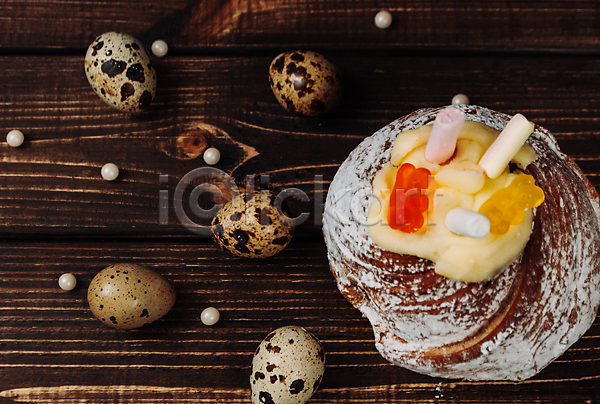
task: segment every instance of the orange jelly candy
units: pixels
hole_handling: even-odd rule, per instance
[[[479,209],[479,213],[485,215],[490,221],[490,233],[497,235],[501,235],[507,233],[511,225],[519,225],[525,220],[525,210],[539,206],[543,202],[545,196],[543,190],[535,185],[534,178],[530,175],[524,174],[520,174],[506,187],[498,190],[493,193],[488,200],[483,203]]]
[[[394,186],[390,198],[388,217],[388,222],[391,228],[397,230],[407,233],[414,233],[422,227],[424,223],[423,213],[427,211],[428,207],[428,198],[425,192],[428,189],[430,172],[427,168],[415,168],[411,163],[404,163],[398,169]]]

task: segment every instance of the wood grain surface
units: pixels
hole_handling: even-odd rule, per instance
[[[595,185],[600,185],[596,143],[600,105],[595,98],[600,60],[592,57],[426,57],[332,52],[331,59],[344,70],[346,96],[338,109],[320,121],[293,117],[278,104],[268,85],[267,72],[272,56],[248,57],[174,57],[157,62],[161,88],[149,113],[131,118],[105,106],[91,91],[83,73],[81,57],[17,56],[0,58],[0,67],[6,79],[0,85],[0,132],[18,128],[27,133],[27,143],[16,150],[3,143],[0,165],[0,187],[2,206],[0,227],[7,233],[70,234],[75,228],[79,234],[111,234],[180,235],[188,233],[173,212],[173,198],[182,179],[194,169],[206,166],[201,155],[206,148],[217,144],[224,156],[218,167],[233,178],[240,190],[246,189],[246,175],[255,176],[254,185],[276,190],[292,187],[303,190],[313,203],[298,203],[296,215],[307,211],[314,215],[302,228],[321,228],[314,220],[315,189],[327,189],[340,163],[359,142],[389,122],[417,108],[448,104],[455,92],[467,92],[475,103],[509,113],[519,112],[554,132],[565,152],[574,157]],[[122,176],[109,184],[97,174],[107,161],[119,165]],[[158,223],[160,190],[169,194],[169,223]],[[182,187],[184,204],[188,205],[190,187]],[[260,182],[260,175],[268,176],[268,181]]]
[[[259,1],[245,0],[117,0],[113,1],[65,0],[4,0],[0,5],[0,46],[8,48],[41,48],[54,49],[87,47],[99,33],[115,30],[127,32],[149,43],[158,38],[165,38],[176,47],[246,48],[301,47],[340,49],[371,48],[468,50],[477,49],[580,50],[597,51],[600,44],[600,7],[596,1],[492,1],[478,0],[462,2],[448,0],[436,1],[403,0],[399,1],[364,0],[360,1],[282,0]],[[381,9],[389,10],[394,16],[393,26],[383,32],[373,24],[374,15]]]
[[[320,338],[327,353],[325,378],[310,403],[600,403],[600,320],[566,353],[532,379],[522,382],[472,382],[426,377],[387,363],[375,350],[370,323],[339,294],[329,268],[319,220],[327,189],[342,161],[362,140],[391,121],[418,108],[448,105],[455,93],[467,93],[473,103],[511,114],[519,112],[553,132],[564,152],[573,157],[594,185],[600,189],[600,3],[593,1],[347,1],[153,0],[86,1],[81,0],[3,0],[0,4],[0,134],[16,128],[25,132],[26,143],[17,149],[0,142],[0,403],[249,403],[251,358],[260,341],[274,328],[291,324],[307,327]],[[233,257],[196,231],[207,222],[193,214],[192,189],[205,182],[217,184],[228,199],[222,176],[230,177],[239,191],[253,187],[277,191],[296,188],[308,199],[290,199],[294,214],[310,213],[291,243],[281,254],[260,261]],[[172,51],[164,58],[155,60],[159,84],[156,98],[148,112],[131,117],[105,106],[88,85],[82,66],[86,48],[101,32],[125,30],[149,45],[156,38],[168,39]],[[179,298],[167,316],[139,330],[124,332],[105,327],[92,316],[86,301],[87,286],[98,270],[117,262],[132,262],[152,267],[172,281]],[[278,104],[268,84],[268,66],[279,52],[299,48],[320,51],[341,70],[346,88],[341,105],[325,118],[307,119],[291,115]],[[213,171],[208,171],[201,154],[209,146],[219,147],[223,157]],[[200,322],[200,312],[209,305],[220,308],[222,319],[210,328]],[[69,293],[58,289],[57,278],[66,271],[76,274],[79,286]],[[395,19],[388,30],[378,30],[372,20],[379,9],[388,9]],[[100,176],[100,167],[110,161],[122,170],[118,180],[106,183]]]

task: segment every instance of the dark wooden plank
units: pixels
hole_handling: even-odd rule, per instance
[[[321,390],[311,399],[313,403],[394,402],[451,402],[510,403],[585,402],[596,399],[600,369],[600,325],[598,321],[586,335],[554,363],[532,379],[523,383],[501,382],[470,382],[432,378],[408,371],[385,362],[375,350],[370,325],[338,292],[328,267],[323,242],[294,242],[279,255],[265,260],[255,261],[232,257],[210,243],[198,243],[192,237],[168,241],[136,242],[124,240],[75,242],[3,241],[0,267],[0,403],[31,402],[110,402],[137,403],[147,400],[153,402],[247,402],[249,394],[249,374],[253,352],[266,334],[276,327],[291,324],[306,326],[321,339],[327,353],[327,367]],[[98,270],[117,262],[135,262],[155,268],[174,284],[179,298],[172,310],[162,319],[141,329],[129,332],[112,330],[93,318],[86,301],[86,286]],[[205,327],[199,320],[200,313],[207,306],[219,307],[222,320],[214,327]],[[76,274],[79,285],[73,292],[58,289],[57,279],[64,271]]]
[[[597,57],[600,33],[597,1],[437,2],[316,1],[127,0],[95,2],[85,0],[25,1],[0,1],[0,111],[0,134],[17,127],[26,133],[27,143],[17,150],[0,145],[0,403],[35,403],[248,402],[250,362],[257,344],[271,329],[292,323],[306,326],[320,337],[328,354],[326,374],[320,390],[310,401],[316,403],[591,403],[600,400],[600,319],[571,349],[533,379],[523,382],[470,382],[430,378],[387,364],[376,352],[369,323],[338,292],[328,266],[318,219],[319,201],[342,160],[364,138],[392,120],[417,108],[447,104],[456,92],[468,93],[472,102],[509,113],[520,112],[554,132],[565,152],[574,157],[593,183],[600,188],[598,87],[600,67]],[[232,257],[184,227],[172,206],[178,182],[194,169],[205,166],[199,153],[211,144],[224,152],[219,167],[243,189],[248,175],[260,186],[278,191],[292,186],[306,192],[311,202],[294,204],[295,212],[309,211],[313,215],[299,230],[291,245],[272,259],[253,261]],[[158,37],[170,42],[171,55],[158,61],[159,94],[149,114],[133,117],[114,112],[94,96],[83,75],[83,51],[97,34],[111,30],[128,31],[149,44]],[[179,298],[171,313],[153,325],[131,332],[112,331],[93,318],[86,304],[86,286],[99,269],[116,262],[136,262],[156,268],[174,282]],[[302,47],[321,51],[341,68],[347,85],[343,104],[327,118],[311,121],[288,115],[271,94],[266,77],[270,61],[279,51]],[[220,308],[223,318],[216,327],[205,327],[199,320],[200,311],[211,304]],[[100,179],[99,169],[108,160],[120,164],[122,176],[111,184]],[[373,25],[374,14],[383,7],[394,13],[394,25],[383,32]],[[81,283],[74,292],[63,292],[56,286],[59,275],[71,271]],[[169,191],[168,224],[159,223],[159,191]],[[185,212],[193,219],[187,199],[192,188],[205,180],[198,178],[183,193]],[[268,183],[260,185],[259,175],[269,175]]]
[[[98,34],[108,31],[124,31],[139,37],[149,44],[156,38],[165,38],[174,48],[202,46],[225,48],[244,46],[267,48],[316,47],[324,49],[388,48],[401,49],[570,49],[596,51],[600,42],[599,9],[595,1],[484,1],[457,2],[448,0],[433,2],[407,0],[399,2],[370,0],[337,2],[316,0],[302,1],[205,0],[201,1],[126,0],[99,2],[83,0],[49,0],[27,1],[5,0],[0,5],[0,47],[5,48],[86,48]],[[393,25],[383,32],[374,25],[374,16],[381,9],[388,9],[394,17]]]
[[[158,61],[159,91],[150,112],[140,116],[123,115],[104,105],[90,89],[83,74],[82,57],[2,57],[0,63],[5,78],[0,84],[0,134],[19,127],[27,136],[26,144],[16,149],[0,143],[0,226],[4,234],[189,235],[173,208],[177,187],[184,178],[198,176],[194,170],[205,166],[201,153],[208,146],[218,146],[224,156],[216,167],[231,176],[240,190],[245,190],[248,174],[259,188],[261,174],[269,177],[262,187],[278,191],[296,187],[307,194],[311,202],[296,202],[294,215],[309,211],[312,215],[298,231],[320,233],[319,204],[340,163],[361,140],[389,122],[417,108],[448,104],[455,93],[466,92],[474,103],[509,113],[522,112],[530,119],[554,132],[565,152],[575,158],[595,185],[600,185],[598,83],[600,79],[600,60],[590,57],[405,57],[389,54],[331,52],[330,58],[343,72],[346,85],[345,96],[340,107],[327,117],[316,121],[292,116],[276,102],[266,78],[271,57],[176,57]],[[183,187],[183,210],[193,223],[207,224],[189,212],[189,193],[206,178],[202,177]],[[113,183],[100,178],[100,167],[110,161],[121,167],[121,177]],[[159,195],[161,190],[169,193],[168,224],[159,223]]]

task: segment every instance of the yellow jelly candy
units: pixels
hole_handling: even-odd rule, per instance
[[[544,200],[544,194],[543,190],[535,185],[534,178],[530,175],[524,174],[520,174],[506,187],[498,190],[491,195],[489,199],[482,204],[478,212],[486,216],[490,221],[490,233],[497,235],[501,235],[507,233],[511,225],[519,225],[525,220],[525,211],[539,206]]]

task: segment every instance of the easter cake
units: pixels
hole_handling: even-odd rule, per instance
[[[513,117],[478,106],[464,105],[455,107],[418,110],[393,122],[363,141],[342,164],[328,190],[323,226],[330,266],[342,294],[369,319],[374,331],[375,345],[383,357],[395,364],[429,376],[475,380],[522,380],[534,376],[576,342],[593,324],[600,301],[600,206],[597,192],[571,158],[563,154],[549,131],[530,122],[519,114]]]

